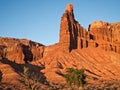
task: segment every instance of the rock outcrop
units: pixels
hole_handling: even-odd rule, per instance
[[[120,53],[120,23],[112,23],[112,24],[105,22],[101,21],[93,22],[93,23],[89,25],[89,29],[88,31],[85,29],[75,20],[73,12],[73,6],[70,4],[69,3],[66,7],[65,13],[63,15],[61,19],[60,30],[60,38],[59,42],[64,51],[70,52],[73,49],[79,49],[89,47],[89,46],[94,47],[98,47],[98,46],[104,49],[105,50],[113,51],[119,53]]]
[[[48,80],[50,81],[59,83],[65,81],[58,75],[61,73],[65,73],[65,69],[70,67],[79,68],[86,68],[88,72],[87,71],[87,75],[91,78],[95,78],[99,80],[107,79],[108,80],[118,78],[118,76],[120,76],[119,72],[118,72],[120,69],[113,69],[112,67],[118,68],[120,67],[119,44],[119,23],[112,24],[105,22],[101,21],[97,22],[92,22],[94,23],[90,24],[88,32],[86,29],[85,29],[75,20],[73,10],[73,6],[70,4],[68,4],[64,13],[61,18],[60,27],[60,38],[58,43],[50,46],[45,47],[44,51],[43,58],[36,62],[38,66],[40,62],[41,63],[44,64],[46,68],[42,71],[44,72]],[[115,34],[117,34],[117,37],[115,37]],[[56,77],[57,79],[59,81],[56,81]],[[110,45],[112,46],[110,49]],[[98,80],[94,81],[97,82],[97,81]],[[114,30],[113,28],[114,26]]]
[[[118,52],[116,53],[120,53],[120,23],[113,23],[111,24],[106,22],[100,21],[96,21],[98,22],[92,22],[94,23],[90,24],[89,28],[89,32],[92,34],[93,34],[94,39],[93,40],[97,43],[99,47],[103,48],[104,50]]]
[[[119,53],[120,53],[120,22],[116,23],[109,23],[101,21],[96,21],[89,25],[89,27],[88,31],[79,24],[78,21],[75,20],[74,13],[73,5],[72,4],[68,4],[66,7],[65,11],[61,18],[60,27],[60,38],[58,43],[54,45],[51,45],[46,47],[43,45],[38,43],[32,42],[34,41],[24,39],[6,38],[0,38],[0,58],[6,58],[12,61],[19,63],[26,63],[30,61],[33,61],[38,60],[44,57],[57,50],[63,51],[68,53],[75,49],[80,49],[90,47],[99,47],[105,50],[109,51],[113,51]]]
[[[43,51],[44,45],[34,42],[30,40],[22,39],[6,38],[2,38],[1,36],[0,41],[0,55],[1,59],[4,58],[8,59],[9,60],[20,64],[21,62],[21,64],[26,63],[30,61],[34,61],[42,58],[43,56]]]
[[[85,29],[81,26],[80,25],[74,18],[73,10],[73,6],[70,4],[68,4],[66,8],[65,12],[62,17],[61,19],[60,30],[60,38],[59,42],[61,45],[61,46],[63,49],[64,50],[69,52],[70,51],[73,49],[81,48],[82,47],[86,47],[85,43],[84,45],[84,40],[80,40],[80,39],[84,39],[88,38],[86,36],[87,33]],[[83,43],[83,45],[80,45],[80,43]]]
[[[59,84],[63,83],[61,84],[65,85],[65,81],[63,77],[62,76],[65,72],[67,67],[68,68],[85,68],[86,70],[87,78],[88,82],[92,85],[98,83],[104,83],[100,81],[107,80],[116,80],[116,79],[120,81],[120,29],[120,22],[116,23],[109,23],[101,21],[96,21],[89,25],[89,27],[88,31],[84,28],[75,20],[74,13],[73,5],[72,4],[68,4],[63,15],[62,14],[60,25],[60,37],[59,42],[53,45],[47,46],[34,42],[30,40],[23,39],[7,38],[0,38],[0,70],[2,71],[3,75],[4,81],[11,81],[11,77],[16,77],[15,82],[19,78],[21,77],[17,71],[19,67],[20,72],[21,71],[23,70],[23,66],[27,65],[35,70],[33,67],[37,67],[37,73],[38,71],[42,72],[43,74],[50,83]],[[6,70],[11,70],[10,74],[6,73],[8,71]],[[9,69],[6,69],[7,66]],[[13,74],[13,73],[17,73],[18,74]],[[22,64],[22,69],[21,67]],[[7,76],[10,75],[12,76]]]

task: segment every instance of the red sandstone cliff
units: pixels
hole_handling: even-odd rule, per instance
[[[1,50],[0,48],[1,54],[1,59],[4,58],[5,58],[11,61],[21,64],[26,63],[30,61],[34,61],[39,59],[43,57],[43,51],[44,45],[34,42],[30,40],[23,39],[7,38],[2,38],[1,36],[0,41],[0,46]]]
[[[89,27],[88,31],[85,29],[75,20],[74,15],[73,5],[69,4],[68,4],[65,11],[62,16],[61,18],[60,27],[60,37],[59,42],[53,45],[47,46],[28,40],[23,39],[5,38],[0,38],[0,68],[4,75],[3,77],[5,82],[6,78],[5,80],[6,77],[10,83],[11,79],[6,72],[6,69],[5,69],[1,67],[5,65],[5,67],[11,68],[13,68],[9,70],[13,73],[17,73],[13,70],[19,67],[16,66],[20,66],[19,69],[25,65],[27,65],[24,63],[26,63],[30,64],[30,68],[36,68],[37,66],[38,71],[36,72],[40,72],[40,68],[43,67],[45,68],[41,71],[45,76],[48,81],[51,82],[58,83],[56,84],[63,83],[64,85],[65,81],[64,78],[60,75],[65,73],[66,68],[74,67],[75,68],[86,68],[86,74],[88,75],[88,79],[90,83],[94,83],[95,84],[101,80],[111,80],[116,79],[120,80],[120,28],[120,22],[116,23],[109,23],[101,21],[93,22]],[[12,76],[17,76],[14,78],[18,78],[20,77],[19,73]],[[13,66],[11,64],[12,62]],[[5,60],[10,60],[8,61]]]
[[[116,53],[120,53],[120,23],[111,23],[111,24],[106,22],[100,21],[96,22],[92,22],[94,23],[90,24],[89,31],[91,33],[94,35],[94,41],[96,41],[96,42],[99,46],[100,47],[104,49],[104,50],[118,52]]]
[[[85,42],[81,42],[83,38],[84,39],[87,39],[87,33],[85,29],[81,26],[80,25],[74,18],[73,9],[73,7],[70,3],[66,8],[65,12],[62,17],[61,19],[60,30],[60,38],[59,43],[63,46],[61,47],[67,50],[67,51],[71,51],[73,49],[78,49],[84,47],[85,47],[87,46],[83,43]],[[81,44],[82,43],[82,46]]]
[[[47,47],[42,45],[43,44],[36,43],[32,41],[24,39],[4,38],[1,37],[0,40],[1,54],[0,56],[8,59],[12,61],[14,61],[18,63],[24,63],[28,61],[32,61],[41,59],[42,58],[53,51],[58,50],[56,49],[62,50],[69,53],[71,51],[74,49],[80,49],[90,47],[99,47],[105,50],[109,51],[113,51],[117,53],[120,53],[120,23],[109,23],[101,21],[97,21],[90,24],[89,27],[88,31],[85,29],[75,20],[73,11],[73,6],[72,4],[68,4],[64,13],[61,18],[60,27],[60,38],[58,43],[54,45],[48,46]]]
[[[73,7],[70,3],[66,8],[65,12],[64,13],[61,18],[60,27],[60,36],[59,43],[46,47],[45,46],[44,54],[45,54],[43,58],[36,62],[38,66],[38,62],[40,62],[44,64],[46,68],[43,71],[45,74],[48,80],[59,83],[62,82],[63,82],[61,78],[57,73],[64,73],[66,68],[70,67],[81,68],[86,68],[89,72],[86,73],[92,78],[90,79],[96,78],[100,80],[101,79],[106,79],[110,80],[110,78],[112,79],[119,78],[120,74],[119,72],[120,70],[120,55],[118,54],[119,48],[119,39],[118,37],[120,33],[118,33],[119,29],[119,23],[117,23],[117,26],[113,24],[111,24],[104,22],[101,21],[90,24],[89,31],[87,31],[75,20],[73,12]],[[117,41],[117,45],[116,43],[112,41],[114,39],[114,41]],[[118,34],[116,38],[114,34]],[[115,44],[116,48],[115,50],[114,46]],[[112,28],[114,27],[115,29],[113,30]],[[57,77],[58,81],[56,81],[56,79]],[[112,46],[110,49],[110,45]],[[116,62],[117,64],[117,65],[115,64]],[[116,39],[117,37],[117,40],[115,40]],[[111,30],[110,28],[111,26]]]

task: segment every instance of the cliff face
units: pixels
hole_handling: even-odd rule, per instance
[[[88,38],[86,36],[87,33],[85,29],[81,26],[80,25],[74,18],[73,10],[73,6],[70,4],[68,4],[66,8],[65,13],[63,15],[61,19],[60,30],[60,38],[59,42],[62,46],[63,49],[69,52],[70,51],[73,49],[76,49],[81,48],[87,45],[83,44],[85,45],[82,45],[80,44],[82,40],[79,39],[84,39]]]
[[[6,69],[4,69],[4,63],[9,65],[6,67],[13,68],[12,71],[13,72],[15,68],[18,68],[17,66],[26,65],[25,63],[29,64],[31,68],[36,67],[38,68],[38,73],[41,69],[41,66],[45,68],[40,72],[44,73],[45,76],[48,81],[53,82],[60,84],[61,83],[65,83],[64,77],[59,76],[65,73],[66,68],[72,68],[70,67],[77,68],[86,68],[86,72],[89,78],[88,79],[91,83],[91,81],[95,81],[95,84],[101,80],[111,80],[116,79],[120,80],[120,72],[119,74],[120,68],[120,22],[116,23],[109,23],[101,21],[94,22],[89,25],[89,27],[88,31],[85,29],[75,20],[73,10],[73,5],[69,4],[68,4],[65,11],[62,16],[61,18],[60,27],[60,37],[59,42],[53,45],[47,46],[34,42],[30,40],[23,39],[5,38],[0,38],[0,63],[1,67],[0,68],[4,74],[3,79],[11,81],[11,79],[5,77],[6,73]],[[14,67],[10,67],[11,65],[12,62],[13,66]],[[20,70],[24,70],[20,66]]]
[[[78,49],[85,48],[90,46],[95,47],[100,47],[104,49],[105,50],[113,51],[119,53],[120,53],[120,23],[112,23],[112,24],[105,22],[101,21],[93,22],[94,23],[90,24],[89,29],[88,31],[81,26],[80,25],[74,18],[73,10],[73,6],[70,4],[68,4],[66,8],[65,12],[62,17],[61,19],[60,30],[60,38],[59,42],[61,45],[63,49],[64,50],[69,52],[73,49]]]
[[[89,31],[91,33],[94,35],[94,41],[96,41],[96,43],[97,43],[99,47],[103,48],[104,50],[118,52],[116,53],[120,53],[120,23],[113,23],[111,24],[106,22],[100,21],[96,22],[92,22],[94,23],[90,24]]]
[[[4,58],[8,59],[8,60],[21,64],[19,63],[23,64],[21,63],[26,63],[28,62],[37,60],[43,57],[43,50],[44,46],[42,44],[36,43],[32,41],[24,39],[20,39],[8,38],[0,38],[0,50],[1,54],[0,52],[1,59]]]
[[[117,23],[111,24],[106,22],[100,21],[94,22],[91,24],[90,24],[88,32],[86,29],[85,29],[75,20],[73,10],[73,6],[70,4],[68,4],[65,11],[62,16],[61,18],[60,27],[60,38],[58,43],[50,46],[45,47],[43,58],[38,61],[37,63],[40,62],[44,64],[46,68],[43,71],[45,74],[48,80],[51,81],[59,83],[64,81],[59,75],[58,73],[65,73],[65,69],[70,67],[79,68],[85,68],[90,72],[86,72],[87,74],[91,79],[95,78],[99,79],[98,80],[98,83],[100,79],[106,79],[110,80],[110,78],[114,79],[118,78],[119,75],[120,77],[120,74],[118,73],[120,69],[116,69],[120,67],[120,55],[119,50],[120,45],[119,40],[120,40],[119,35],[120,37],[119,27],[119,23]],[[56,81],[56,77],[57,79],[59,81]],[[96,83],[97,81],[97,80],[95,81]]]
[[[65,11],[61,18],[60,27],[60,38],[58,43],[54,45],[48,46],[46,47],[41,44],[33,42],[33,41],[23,39],[5,38],[0,38],[0,57],[6,58],[12,61],[14,61],[18,63],[26,63],[30,61],[33,61],[38,60],[59,49],[61,51],[68,52],[68,53],[72,51],[72,50],[85,48],[90,47],[99,47],[107,51],[113,51],[117,53],[120,53],[120,22],[116,23],[109,23],[101,21],[97,21],[90,24],[89,27],[88,31],[84,28],[75,20],[73,11],[73,6],[72,4],[68,4],[66,7]]]

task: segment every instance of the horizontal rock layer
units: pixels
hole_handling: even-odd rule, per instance
[[[2,38],[1,36],[0,41],[0,55],[1,59],[4,58],[5,58],[11,61],[18,63],[28,63],[26,62],[37,60],[43,57],[43,51],[44,45],[34,42],[30,40],[23,39],[7,38]]]
[[[67,6],[65,11],[61,18],[60,27],[60,37],[59,42],[53,45],[47,46],[34,42],[30,40],[23,39],[7,38],[0,38],[0,68],[3,74],[3,80],[7,82],[8,81],[6,80],[11,81],[11,77],[19,78],[20,77],[19,73],[13,71],[17,71],[18,65],[21,72],[21,70],[23,70],[24,63],[28,63],[29,67],[35,70],[33,67],[37,67],[38,71],[36,72],[41,72],[45,75],[46,79],[50,82],[53,82],[58,84],[66,82],[62,76],[65,72],[66,68],[71,68],[71,67],[80,69],[81,68],[86,68],[86,72],[85,73],[89,76],[87,77],[90,83],[90,81],[95,81],[95,84],[101,80],[120,80],[120,72],[119,74],[120,68],[120,22],[114,23],[109,23],[101,21],[97,21],[90,24],[88,30],[88,31],[84,28],[75,20],[73,10],[73,5],[69,4]],[[6,76],[8,75],[7,70],[10,70],[11,76]],[[4,65],[9,68],[10,69],[6,69],[5,70]],[[45,67],[41,69],[41,67]],[[13,79],[16,80],[18,79]],[[22,64],[22,68],[21,67]]]
[[[59,42],[64,51],[68,51],[69,52],[73,49],[78,49],[85,48],[90,46],[95,47],[100,47],[104,49],[104,50],[118,52],[116,53],[120,53],[120,22],[114,23],[109,23],[101,21],[97,21],[92,23],[92,24],[89,25],[88,31],[85,29],[75,20],[73,12],[73,8],[69,8],[73,6],[69,5],[71,6],[68,5],[66,10],[61,19],[60,30],[60,38]]]

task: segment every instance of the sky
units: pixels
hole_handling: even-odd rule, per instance
[[[105,21],[111,23],[116,22],[120,22],[120,0],[0,0],[0,37],[7,37],[23,39],[23,38],[26,39],[41,43],[45,45],[51,45],[58,42],[59,41],[59,37],[60,23],[61,17],[65,10],[66,5],[69,3],[73,4],[74,8],[74,15],[76,20],[87,30],[90,23],[91,23],[94,21],[101,21],[99,20]]]

